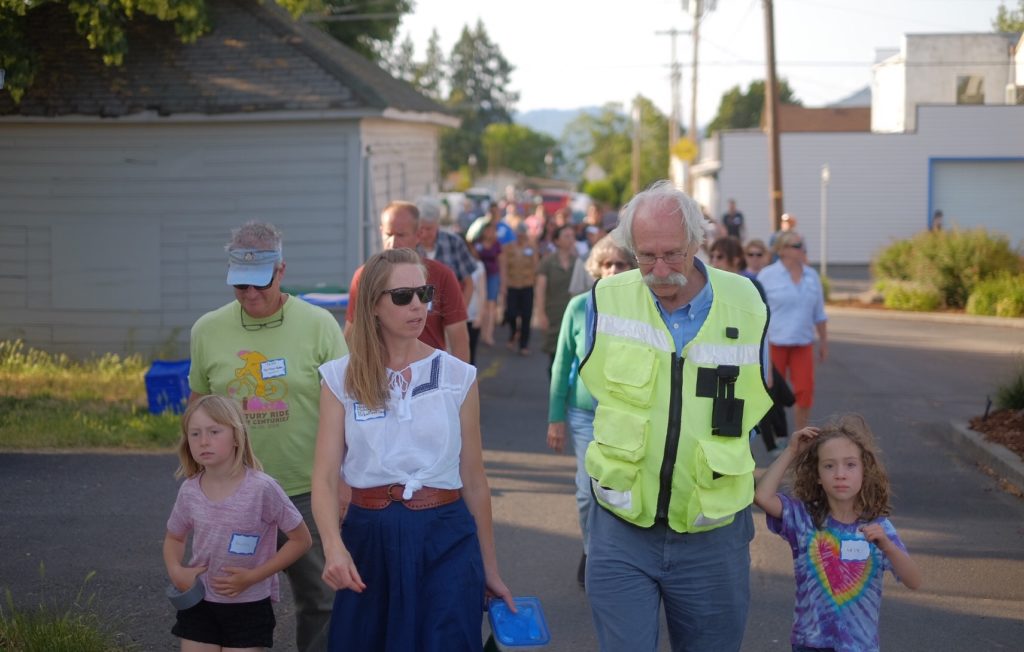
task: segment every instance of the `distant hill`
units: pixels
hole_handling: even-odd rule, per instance
[[[565,128],[572,121],[582,112],[593,114],[599,113],[601,109],[596,107],[583,107],[571,109],[538,109],[520,113],[516,112],[513,116],[514,122],[528,127],[535,131],[547,134],[556,139],[561,139]]]

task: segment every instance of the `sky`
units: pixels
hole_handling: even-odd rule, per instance
[[[667,115],[671,109],[671,37],[657,33],[674,29],[690,32],[693,20],[682,8],[684,0],[415,0],[414,12],[402,18],[398,40],[411,36],[417,59],[422,59],[432,30],[438,30],[443,51],[449,54],[464,25],[474,26],[481,19],[489,36],[514,68],[511,87],[521,94],[516,111],[550,108],[567,109],[616,102],[627,104],[639,93],[650,99]],[[877,48],[899,48],[904,33],[989,32],[1001,0],[774,0],[775,50],[778,77],[785,79],[805,106],[825,106],[869,85]],[[697,117],[700,126],[714,118],[722,95],[737,84],[744,90],[751,81],[765,78],[764,12],[762,0],[716,0],[714,10],[706,13],[700,27]],[[677,57],[682,66],[680,109],[683,125],[690,123],[692,43],[688,34],[677,36]],[[1014,9],[1017,0],[1005,0]]]

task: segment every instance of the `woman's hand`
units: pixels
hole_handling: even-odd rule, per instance
[[[485,579],[485,598],[489,600],[493,598],[501,599],[507,606],[511,612],[516,613],[516,606],[511,592],[501,579],[496,573],[487,573]]]
[[[557,422],[549,423],[547,434],[547,446],[554,451],[558,453],[562,453],[565,447],[566,427],[564,420],[563,422]]]
[[[340,552],[327,555],[322,578],[327,585],[336,591],[348,589],[361,593],[366,587],[362,580],[348,551],[343,548]]]

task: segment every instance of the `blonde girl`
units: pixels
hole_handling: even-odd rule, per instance
[[[180,638],[183,652],[213,652],[223,649],[259,650],[272,646],[275,620],[271,602],[279,600],[277,572],[289,566],[311,547],[311,535],[300,515],[275,480],[266,474],[252,452],[242,412],[235,401],[212,394],[194,399],[183,416],[178,452],[180,464],[175,477],[184,478],[168,523],[162,555],[173,587],[183,592],[199,581],[204,593],[203,599],[189,609],[179,610],[172,632]],[[192,533],[191,558],[184,561],[186,537]],[[277,529],[286,533],[287,542],[277,550]]]
[[[755,490],[755,503],[766,512],[768,528],[791,544],[796,582],[795,612],[791,640],[793,652],[823,651],[848,652],[868,652],[879,649],[878,628],[883,572],[889,569],[907,588],[918,589],[922,576],[890,521],[889,482],[869,426],[860,415],[841,416],[822,428],[808,427],[794,433],[785,449],[766,471]],[[792,496],[777,491],[789,466],[794,467]]]

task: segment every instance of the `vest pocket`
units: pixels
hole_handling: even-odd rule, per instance
[[[640,470],[636,465],[605,457],[595,445],[590,445],[585,458],[585,469],[591,477],[591,482],[594,493],[600,502],[622,516],[635,517],[640,513],[642,508],[641,493]]]
[[[657,371],[657,366],[654,349],[617,342],[611,342],[608,347],[604,369],[608,390],[612,396],[632,405],[643,408],[649,408],[652,403],[652,397]]]
[[[650,425],[649,419],[604,405],[598,404],[595,414],[594,440],[600,452],[607,457],[628,462],[639,462],[644,456]]]
[[[753,489],[753,472],[755,465],[746,436],[734,440],[726,441],[700,440],[696,453],[695,479],[701,514],[706,519],[721,519],[729,517],[749,505],[752,499]]]

